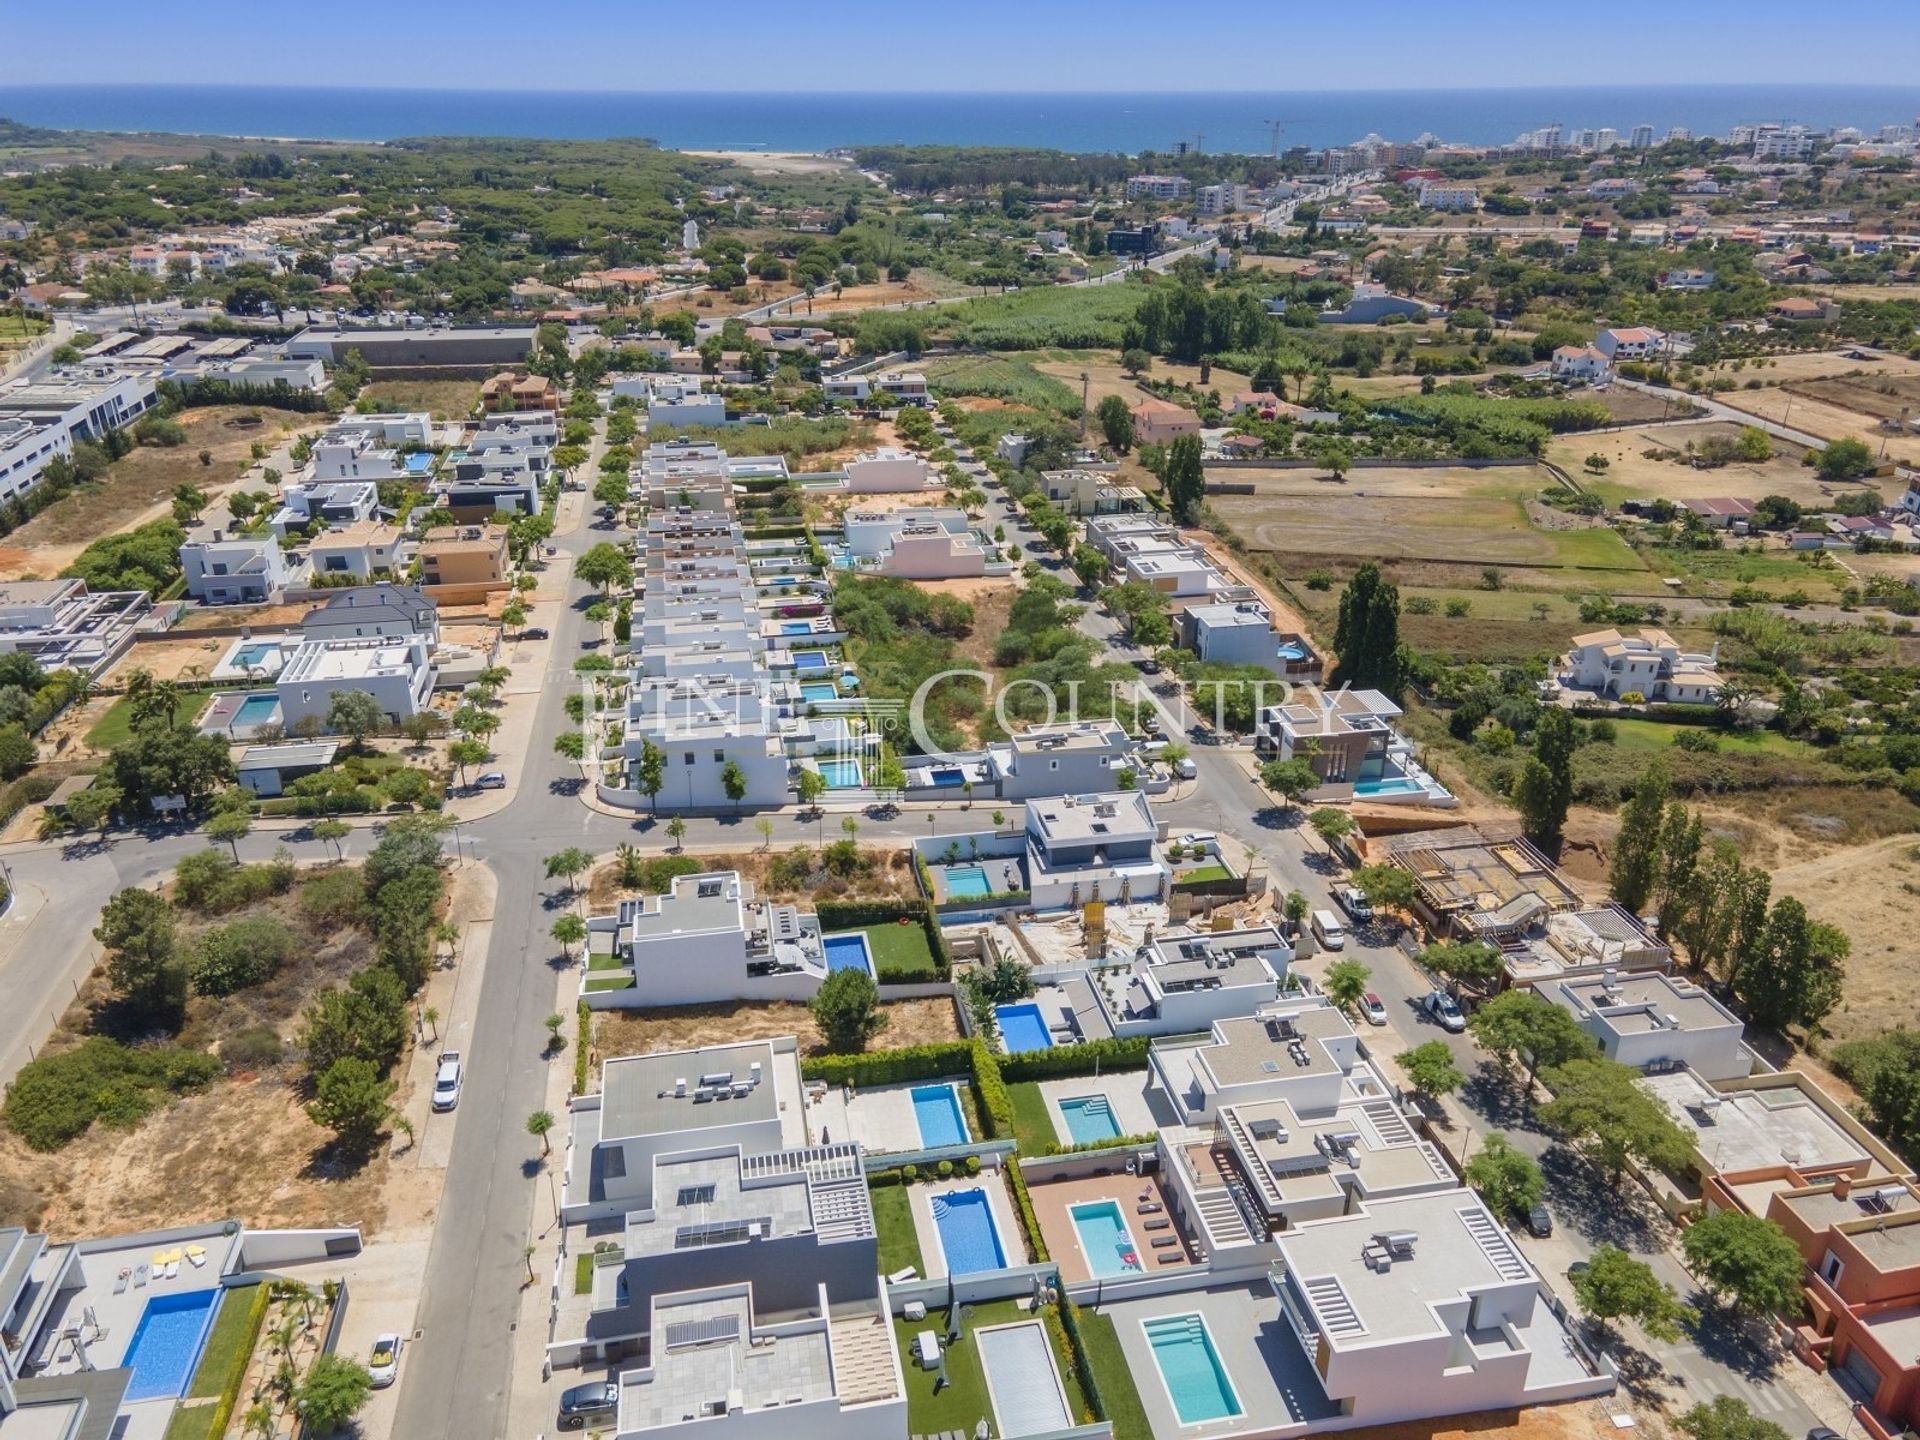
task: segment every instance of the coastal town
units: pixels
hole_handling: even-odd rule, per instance
[[[1400,1440],[1897,1440],[1920,1427],[1920,1054],[1912,935],[1920,914],[1920,121],[1847,128],[1758,119],[1709,136],[1618,114],[1615,128],[1542,125],[1499,145],[1382,138],[1228,153],[1185,135],[1143,154],[876,143],[821,153],[671,151],[640,140],[232,140],[0,126],[0,1440],[713,1434],[721,1440],[1267,1440],[1350,1431]]]

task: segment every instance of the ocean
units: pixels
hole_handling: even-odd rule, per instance
[[[760,94],[165,86],[13,86],[0,88],[0,117],[54,128],[365,140],[431,135],[478,135],[565,139],[647,137],[669,148],[816,151],[863,143],[1036,146],[1083,152],[1168,150],[1184,139],[1212,152],[1267,153],[1272,142],[1269,121],[1281,121],[1281,145],[1320,148],[1351,143],[1372,132],[1400,141],[1430,132],[1451,143],[1496,144],[1556,121],[1571,129],[1611,126],[1624,138],[1639,123],[1719,137],[1739,123],[1786,119],[1814,126],[1852,125],[1868,131],[1920,117],[1920,87],[1753,85],[1244,93],[1068,93]]]

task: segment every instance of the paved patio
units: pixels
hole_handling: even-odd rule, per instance
[[[1100,1077],[1084,1076],[1039,1082],[1039,1088],[1060,1143],[1064,1146],[1077,1143],[1059,1106],[1062,1101],[1097,1096],[1105,1097],[1121,1135],[1146,1135],[1179,1123],[1171,1106],[1152,1085],[1151,1070],[1121,1072]]]
[[[932,1201],[938,1197],[976,1189],[986,1193],[1005,1262],[1009,1267],[1030,1263],[1023,1232],[1018,1222],[1015,1207],[1003,1176],[996,1170],[983,1169],[977,1176],[960,1176],[930,1185],[916,1184],[910,1188],[910,1209],[927,1279],[940,1278],[947,1274],[943,1247],[931,1210]]]
[[[1119,1173],[1028,1183],[1029,1197],[1051,1258],[1060,1268],[1063,1283],[1072,1284],[1096,1278],[1071,1213],[1072,1207],[1108,1201],[1116,1203],[1141,1261],[1142,1273],[1151,1274],[1191,1267],[1195,1262],[1187,1240],[1172,1213],[1169,1197],[1156,1178]],[[1160,1229],[1148,1229],[1150,1223],[1167,1221]],[[1142,1214],[1141,1206],[1158,1207]],[[1169,1238],[1175,1243],[1168,1245],[1156,1243]]]
[[[942,1085],[963,1086],[968,1082],[963,1079],[912,1082],[857,1090],[849,1100],[843,1087],[830,1087],[824,1097],[812,1105],[809,1114],[816,1134],[835,1143],[852,1139],[872,1153],[912,1152],[930,1148],[919,1127],[912,1100],[914,1089]]]

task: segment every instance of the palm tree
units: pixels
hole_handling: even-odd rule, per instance
[[[542,1139],[543,1155],[550,1155],[551,1148],[548,1136],[555,1123],[555,1116],[549,1111],[543,1109],[534,1112],[527,1117],[526,1126],[528,1133]]]
[[[421,1022],[432,1034],[432,1038],[438,1040],[437,1023],[440,1016],[436,1007],[428,1006],[421,1011]]]
[[[450,920],[441,920],[434,928],[433,936],[436,946],[445,945],[448,949],[450,957],[454,954],[460,938],[460,929],[457,923]]]

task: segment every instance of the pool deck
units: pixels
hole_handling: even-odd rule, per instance
[[[866,1150],[877,1153],[913,1152],[928,1148],[922,1140],[910,1093],[921,1086],[965,1082],[921,1081],[860,1089],[849,1102],[843,1089],[833,1085],[822,1099],[810,1108],[809,1117],[817,1131],[823,1125],[834,1144],[847,1139],[857,1140]]]
[[[1215,1437],[1243,1433],[1270,1435],[1296,1433],[1338,1415],[1340,1409],[1327,1398],[1310,1361],[1280,1311],[1278,1299],[1265,1284],[1215,1287],[1098,1307],[1113,1321],[1153,1435]],[[1243,1414],[1189,1426],[1180,1423],[1141,1325],[1147,1319],[1195,1314],[1203,1316],[1215,1351],[1224,1367]]]
[[[1070,1284],[1095,1279],[1070,1212],[1073,1206],[1109,1201],[1115,1202],[1142,1258],[1144,1276],[1189,1268],[1196,1262],[1177,1219],[1164,1230],[1150,1231],[1145,1228],[1148,1221],[1170,1218],[1169,1197],[1156,1178],[1126,1175],[1116,1162],[1117,1173],[1042,1182],[1029,1181],[1028,1193],[1050,1256],[1060,1268],[1063,1283]],[[1170,1236],[1179,1241],[1178,1246],[1154,1248],[1152,1241]],[[1159,1212],[1141,1216],[1137,1208],[1143,1203],[1160,1205]],[[1162,1264],[1161,1255],[1178,1257]]]
[[[989,893],[1010,893],[1027,889],[1024,858],[1017,856],[968,859],[963,852],[961,858],[950,864],[944,860],[927,864],[934,886],[936,903],[983,898],[977,895],[953,895],[947,877],[949,869],[965,870],[978,867],[985,875]]]
[[[1152,1071],[1143,1069],[1095,1077],[1085,1076],[1039,1082],[1039,1089],[1061,1146],[1068,1146],[1076,1143],[1059,1108],[1061,1101],[1098,1095],[1105,1097],[1123,1135],[1146,1135],[1180,1123],[1170,1104],[1152,1087]]]
[[[939,1278],[947,1275],[942,1244],[931,1211],[932,1199],[950,1194],[976,1189],[985,1191],[1007,1266],[1017,1266],[1029,1263],[1024,1240],[1004,1178],[983,1168],[977,1176],[956,1176],[951,1180],[930,1185],[916,1184],[911,1189],[911,1214],[928,1278]]]

